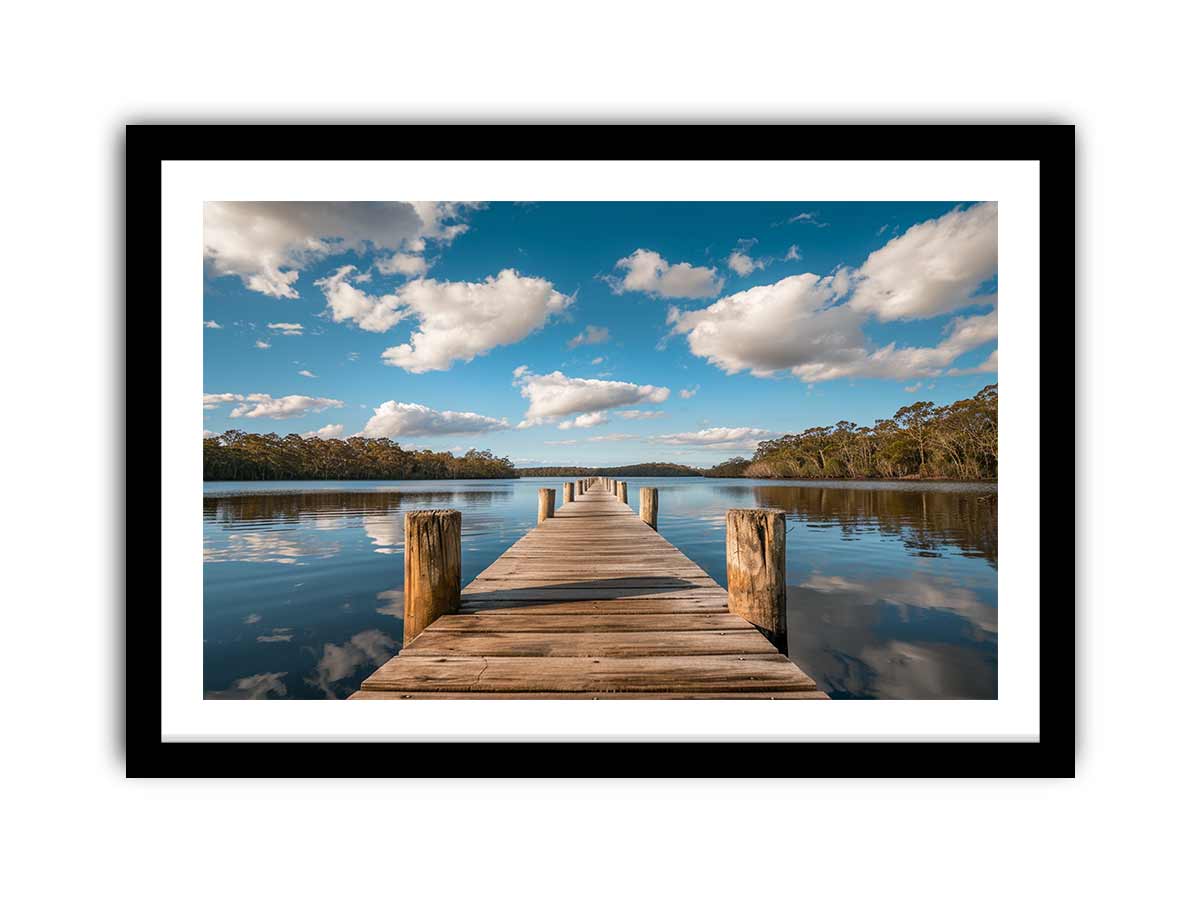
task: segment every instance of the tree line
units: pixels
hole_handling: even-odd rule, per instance
[[[424,450],[406,450],[390,439],[354,437],[343,439],[306,438],[294,433],[281,437],[275,433],[261,434],[230,430],[218,436],[204,438],[203,467],[205,481],[240,480],[373,480],[515,478],[516,471],[508,458],[495,456],[491,451],[471,449],[458,458],[453,453]]]
[[[737,457],[713,467],[706,474],[717,477],[853,479],[864,478],[926,478],[964,480],[995,480],[998,468],[998,387],[993,383],[973,396],[942,407],[924,400],[901,408],[891,418],[878,420],[870,427],[843,420],[832,426],[815,427],[760,443],[752,459]]]
[[[204,480],[380,480],[614,476],[641,477],[682,477],[686,476],[819,479],[922,478],[964,480],[995,480],[998,467],[998,388],[993,383],[973,396],[942,407],[924,400],[901,408],[892,416],[865,427],[846,420],[760,443],[751,460],[738,456],[707,469],[659,462],[607,467],[558,466],[515,469],[509,459],[475,448],[458,457],[451,453],[404,449],[387,438],[324,439],[297,435],[257,434],[234,430],[204,440]]]
[[[633,477],[683,477],[704,475],[706,471],[684,465],[671,463],[653,462],[607,467],[559,466],[531,467],[516,469],[519,477],[616,477],[620,476]]]

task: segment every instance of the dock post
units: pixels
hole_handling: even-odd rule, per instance
[[[786,521],[784,511],[777,509],[729,509],[726,516],[726,552],[729,610],[752,624],[782,653],[787,654],[786,575],[785,537]]]
[[[640,490],[640,518],[645,522],[653,529],[657,532],[658,488],[642,487]]]
[[[563,483],[563,501],[564,505],[574,500],[574,484],[570,482]]]
[[[620,502],[628,504],[627,482],[621,480],[618,484],[618,490],[617,496]]]
[[[541,524],[545,519],[554,517],[555,498],[556,490],[551,488],[541,488],[538,493],[538,524]]]
[[[618,496],[619,492],[619,484],[614,478],[611,482],[610,487],[611,492],[614,496]]]
[[[458,608],[461,596],[461,514],[457,509],[414,510],[405,514],[404,577],[405,582],[403,644],[406,648],[426,627],[443,615],[455,612]]]

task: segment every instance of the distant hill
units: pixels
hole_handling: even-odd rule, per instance
[[[649,477],[688,477],[705,475],[705,471],[680,464],[653,462],[610,467],[594,468],[575,466],[564,466],[519,468],[515,470],[519,477],[564,477],[568,476],[581,477],[606,476]]]

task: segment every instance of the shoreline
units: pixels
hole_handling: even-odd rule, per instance
[[[606,476],[643,479],[651,478],[668,480],[694,478],[717,481],[721,480],[730,481],[737,480],[848,484],[896,483],[915,484],[925,483],[998,485],[998,479],[959,479],[940,477],[901,476],[893,477],[819,477],[762,475],[758,476],[736,475],[707,475],[702,473],[682,475],[646,475],[628,474],[618,471],[606,471]],[[426,482],[551,480],[572,477],[597,477],[587,473],[564,473],[560,475],[520,475],[509,477],[481,476],[454,476],[438,478],[378,479],[364,478],[289,478],[267,479],[203,479],[203,484],[270,484],[300,482],[331,483]]]

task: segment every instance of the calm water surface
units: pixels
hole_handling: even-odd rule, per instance
[[[636,508],[639,485],[659,487],[659,531],[725,587],[724,514],[730,507],[776,507],[787,512],[789,655],[833,697],[900,699],[996,698],[997,686],[997,493],[994,485],[629,478],[629,495]],[[463,574],[465,585],[536,523],[537,488],[561,485],[564,478],[505,481],[206,483],[204,493],[204,691],[209,699],[341,699],[399,649],[403,633],[403,515],[414,508],[451,507],[463,512]]]

